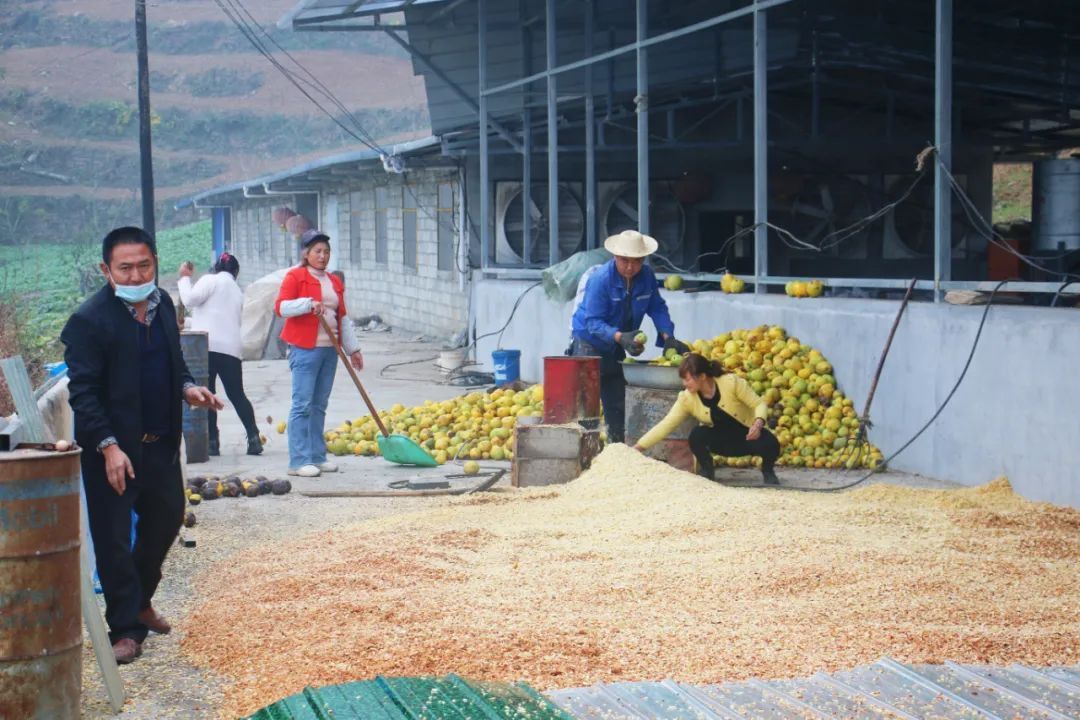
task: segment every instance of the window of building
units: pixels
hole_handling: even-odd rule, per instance
[[[417,188],[412,186],[406,186],[403,195],[402,232],[403,266],[413,269],[417,269],[418,241],[417,214]]]
[[[437,231],[437,266],[439,270],[446,271],[453,270],[455,265],[455,242],[456,230],[454,220],[454,198],[453,185],[449,183],[443,183],[438,186]]]
[[[389,187],[382,186],[376,188],[375,198],[376,202],[375,210],[376,234],[375,258],[377,263],[384,264],[388,263],[388,237],[389,233],[388,212],[392,205],[401,208],[400,188],[394,188],[393,192]],[[398,195],[395,202],[394,194]]]
[[[364,198],[362,192],[357,191],[349,193],[349,227],[350,261],[355,266],[359,266],[361,262],[361,254],[362,250],[361,233],[363,202]]]

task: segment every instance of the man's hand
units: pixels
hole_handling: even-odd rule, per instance
[[[746,440],[751,441],[756,440],[761,436],[761,432],[765,422],[759,418],[752,423],[746,436]]]
[[[322,315],[324,310],[322,302],[312,300],[311,314],[318,316]]]
[[[619,332],[616,338],[616,342],[630,355],[635,357],[641,354],[645,348],[643,344],[636,342],[636,333]]]
[[[358,371],[363,370],[364,364],[362,353],[358,350],[353,353],[350,357],[351,363],[354,368]]]
[[[121,496],[126,490],[126,481],[128,477],[134,479],[135,475],[131,462],[127,455],[122,451],[118,445],[112,444],[103,450],[107,480],[111,487]]]
[[[184,261],[180,266],[178,272],[180,277],[192,277],[194,270],[193,262],[188,261]]]
[[[678,340],[671,335],[664,334],[663,338],[664,342],[664,350],[674,349],[678,354],[683,355],[691,352],[691,348],[686,344]]]
[[[188,388],[184,392],[184,399],[193,407],[206,407],[216,411],[224,409],[224,403],[218,398],[208,389],[204,387],[193,386]]]

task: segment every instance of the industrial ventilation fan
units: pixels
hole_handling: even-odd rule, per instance
[[[659,246],[658,254],[662,256],[653,263],[659,268],[666,269],[668,264],[678,267],[685,267],[686,254],[684,245],[685,227],[685,214],[682,206],[674,196],[668,182],[652,182],[649,189],[649,234],[657,240]],[[638,191],[636,182],[615,182],[611,183],[600,183],[598,188],[599,206],[602,220],[603,238],[629,229],[639,230]]]
[[[523,183],[505,182],[496,185],[496,262],[502,264],[547,265],[549,260],[550,216],[548,209],[548,188],[546,184],[533,184],[530,193],[530,258],[525,258],[524,214],[525,210]],[[564,259],[583,249],[585,230],[585,216],[579,188],[574,185],[560,183],[558,199],[558,239],[560,259]]]
[[[833,256],[864,257],[866,253],[866,242],[872,228],[858,229],[852,226],[873,212],[870,192],[867,186],[867,178],[860,176],[842,176],[786,175],[778,178],[774,184],[773,211],[771,215],[773,221],[800,240],[823,250]]]
[[[912,189],[916,176],[912,174],[885,176],[886,203],[895,203],[910,190],[908,197],[889,211],[885,218],[883,254],[886,259],[912,258],[932,255],[934,242],[934,186],[932,174],[926,173]],[[954,250],[964,244],[975,231],[965,214],[963,209],[954,193],[952,205],[952,246]],[[956,179],[961,188],[966,188],[966,176],[958,175]]]

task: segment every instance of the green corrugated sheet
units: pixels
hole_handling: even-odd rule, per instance
[[[246,720],[574,720],[569,715],[524,683],[469,682],[453,674],[442,677],[384,678],[350,683],[318,689],[306,688],[302,693],[286,698],[258,711]]]

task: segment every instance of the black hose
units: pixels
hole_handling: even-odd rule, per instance
[[[906,442],[883,461],[880,466],[873,469],[855,481],[840,486],[825,488],[814,488],[794,486],[786,486],[764,485],[765,488],[797,491],[804,492],[836,492],[849,489],[863,483],[875,474],[883,471],[889,463],[909,447],[932,425],[945,409],[963,382],[973,360],[991,306],[998,291],[1009,281],[1003,279],[992,290],[983,313],[966,362],[958,378],[945,399],[926,423]]]

